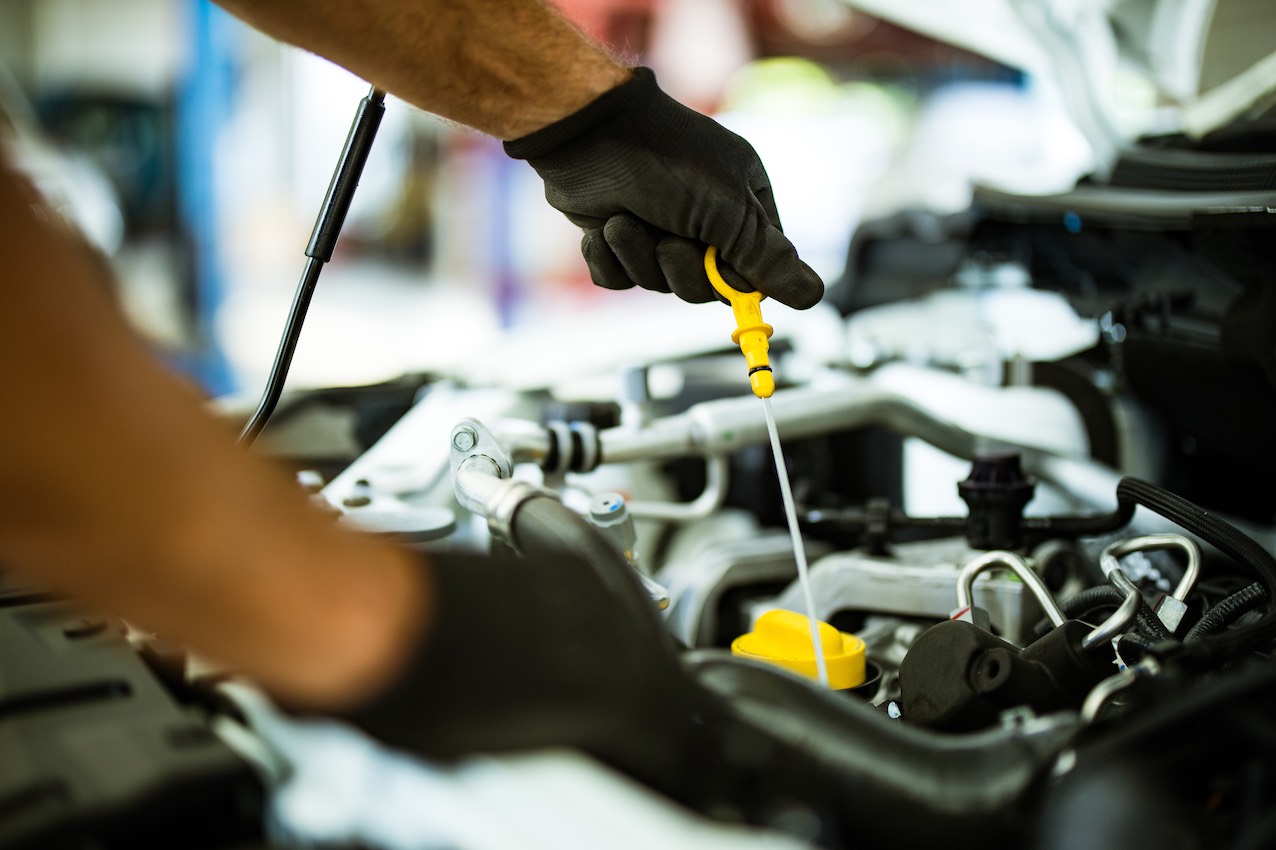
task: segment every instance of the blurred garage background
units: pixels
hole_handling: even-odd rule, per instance
[[[53,185],[117,267],[119,294],[129,313],[162,354],[216,395],[256,396],[264,380],[303,259],[302,251],[364,83],[336,66],[260,35],[204,0],[12,0],[0,5],[0,86],[9,139],[27,166]],[[754,142],[772,174],[785,227],[805,258],[831,283],[841,274],[851,234],[860,216],[915,205],[957,211],[967,206],[971,179],[993,179],[1032,191],[1065,188],[1090,162],[1089,146],[1066,119],[1058,95],[1022,73],[859,12],[836,0],[561,0],[565,12],[631,60],[653,66],[670,93],[723,121]],[[551,311],[559,316],[657,298],[649,293],[606,294],[591,287],[578,250],[578,231],[545,204],[531,169],[504,156],[497,142],[392,101],[333,264],[322,280],[290,379],[290,387],[366,383],[456,365],[509,328]],[[669,302],[650,309],[686,310]]]

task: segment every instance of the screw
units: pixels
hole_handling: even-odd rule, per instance
[[[477,445],[478,437],[476,433],[473,429],[466,427],[460,427],[453,435],[452,445],[459,451],[466,452],[472,449]]]

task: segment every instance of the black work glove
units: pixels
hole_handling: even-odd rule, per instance
[[[394,685],[344,716],[382,741],[436,759],[566,746],[582,750],[629,775],[677,797],[685,797],[699,756],[704,711],[677,661],[655,608],[632,576],[618,576],[633,583],[626,599],[624,582],[609,581],[594,567],[569,555],[520,559],[432,553],[429,557],[437,606],[434,627]]]
[[[819,302],[824,285],[782,233],[769,178],[752,145],[713,120],[686,107],[661,92],[650,69],[637,68],[631,80],[607,92],[577,112],[527,136],[504,143],[507,155],[528,161],[545,182],[547,201],[585,231],[581,248],[595,284],[610,289],[641,288],[673,293],[690,302],[706,302],[716,297],[702,267],[707,244],[717,245],[727,280],[741,290],[756,289],[789,306],[805,309]]]

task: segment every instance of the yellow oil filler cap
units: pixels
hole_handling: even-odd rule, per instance
[[[735,639],[731,646],[733,655],[767,662],[818,681],[818,676],[808,617],[794,612],[777,609],[765,613],[755,622],[754,630]],[[818,630],[826,659],[830,690],[844,690],[862,685],[866,679],[866,647],[863,640],[854,635],[841,632],[825,622],[818,622]]]

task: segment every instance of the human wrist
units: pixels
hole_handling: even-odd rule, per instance
[[[625,87],[634,77],[636,70],[616,62],[608,57],[599,55],[594,57],[596,61],[588,63],[576,73],[568,76],[561,85],[527,100],[522,109],[509,112],[504,126],[493,133],[505,143],[529,136],[571,117],[617,89]]]
[[[530,160],[552,152],[565,143],[576,138],[622,113],[630,112],[637,106],[666,96],[660,90],[654,74],[649,68],[638,67],[628,71],[623,82],[603,92],[576,110],[525,135],[506,141],[504,147],[507,154],[513,158]]]

